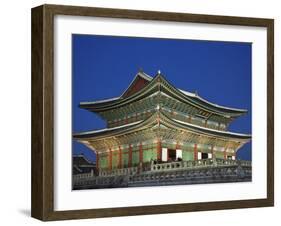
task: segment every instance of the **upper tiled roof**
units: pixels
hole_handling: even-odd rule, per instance
[[[159,72],[154,78],[148,75],[143,72],[138,72],[128,87],[121,96],[108,99],[101,100],[89,102],[81,102],[80,107],[95,112],[97,112],[116,108],[132,102],[134,101],[145,93],[149,93],[148,90],[158,85],[157,84],[156,77],[163,81],[163,87],[167,86],[170,90],[171,94],[175,94],[177,98],[183,101],[186,101],[199,106],[200,108],[204,108],[208,111],[216,112],[220,114],[234,114],[239,115],[243,114],[247,112],[247,110],[241,109],[222,106],[208,101],[201,97],[196,93],[189,92],[175,87],[163,77],[163,75]]]

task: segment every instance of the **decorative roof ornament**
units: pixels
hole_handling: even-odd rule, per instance
[[[159,69],[157,73],[159,76],[161,74],[161,70]]]
[[[159,110],[160,110],[160,105],[158,103],[156,109]]]
[[[160,125],[160,116],[158,114],[156,121],[157,119],[157,124],[159,128]]]

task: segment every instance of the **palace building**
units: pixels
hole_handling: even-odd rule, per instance
[[[100,177],[115,177],[116,184],[116,176],[129,175],[141,175],[153,172],[171,172],[172,168],[185,170],[201,164],[205,165],[223,165],[227,164],[239,165],[236,156],[238,150],[251,139],[251,135],[232,132],[228,131],[229,124],[237,118],[247,113],[247,110],[221,106],[205,100],[196,93],[188,92],[174,87],[159,71],[154,78],[140,70],[128,87],[119,97],[89,102],[81,102],[79,107],[97,114],[106,121],[107,127],[103,129],[77,133],[73,135],[74,139],[90,148],[96,155],[96,166]],[[129,182],[135,178],[129,178]]]

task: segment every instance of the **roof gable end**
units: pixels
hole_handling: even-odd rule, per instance
[[[146,74],[142,72],[138,72],[137,74],[128,87],[125,91],[121,96],[122,98],[126,98],[130,96],[144,88],[153,78]]]

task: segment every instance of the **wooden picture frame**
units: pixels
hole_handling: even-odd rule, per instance
[[[274,23],[273,19],[202,15],[178,13],[159,12],[85,7],[53,5],[43,5],[32,9],[32,123],[32,190],[31,211],[32,217],[45,221],[56,220],[91,218],[123,216],[151,214],[157,214],[181,212],[214,210],[257,207],[274,206]],[[260,199],[190,203],[183,203],[164,205],[143,206],[114,208],[84,209],[71,210],[67,211],[54,211],[54,204],[54,109],[54,15],[64,15],[111,18],[118,18],[161,21],[166,21],[213,24],[222,25],[233,25],[263,27],[267,29],[267,161],[267,198]]]

